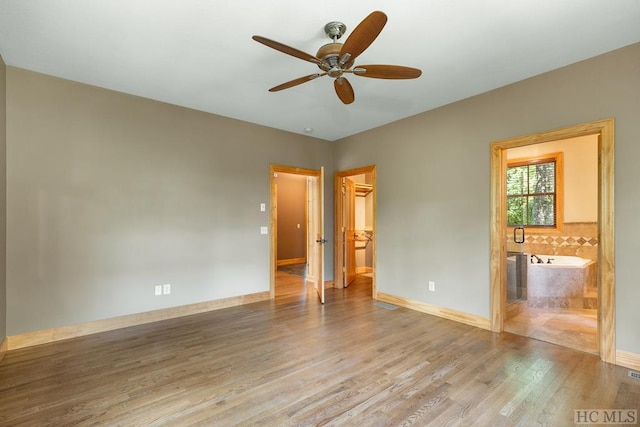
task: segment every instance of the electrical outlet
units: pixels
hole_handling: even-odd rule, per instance
[[[162,293],[166,295],[171,293],[171,284],[164,284],[162,287]]]
[[[428,290],[431,292],[435,292],[435,282],[433,281],[429,281],[428,284]]]
[[[157,296],[162,295],[163,288],[162,290],[162,285],[156,285],[155,288],[155,296]]]

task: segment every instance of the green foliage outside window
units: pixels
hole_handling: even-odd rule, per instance
[[[510,226],[556,227],[556,196],[555,161],[541,163],[519,165],[507,168],[507,222]]]

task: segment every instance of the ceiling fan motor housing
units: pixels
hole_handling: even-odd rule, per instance
[[[350,61],[344,64],[340,65],[340,54],[343,44],[341,43],[331,43],[321,46],[316,55],[322,62],[319,66],[319,68],[327,72],[330,77],[338,77],[342,75],[342,71],[348,69],[353,65],[353,61]]]

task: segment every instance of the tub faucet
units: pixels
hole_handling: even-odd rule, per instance
[[[531,263],[534,263],[534,257],[537,261],[537,263],[544,263],[542,259],[536,255],[535,254],[531,254]]]

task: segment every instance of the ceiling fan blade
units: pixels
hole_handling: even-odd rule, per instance
[[[362,65],[354,68],[351,72],[358,76],[382,79],[413,79],[421,76],[422,72],[420,69],[402,66],[390,65]]]
[[[269,89],[270,92],[274,92],[289,88],[295,86],[308,82],[322,76],[326,75],[326,73],[318,73],[298,78],[284,83]]]
[[[350,83],[343,77],[339,77],[334,80],[334,87],[337,95],[341,101],[345,104],[349,104],[353,103],[355,99],[355,95],[352,87]]]
[[[306,61],[311,62],[315,64],[321,64],[321,60],[314,56],[305,52],[299,50],[283,44],[258,35],[253,35],[252,39],[267,46],[284,53]]]
[[[382,12],[378,11],[374,11],[363,20],[352,32],[346,40],[340,52],[340,57],[343,58],[345,54],[350,54],[344,62],[347,63],[354,60],[358,56],[367,49],[380,33],[384,27],[387,21],[387,16]]]

